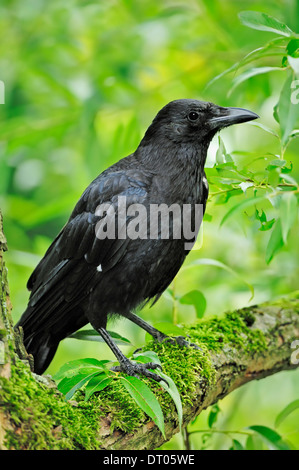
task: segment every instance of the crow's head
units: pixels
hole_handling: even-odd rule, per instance
[[[209,143],[215,134],[224,127],[257,119],[259,116],[253,112],[245,109],[239,108],[222,107],[209,102],[187,99],[182,99],[170,102],[165,107],[161,109],[148,129],[144,138],[147,143],[151,140],[157,138],[161,143],[161,138],[167,139],[177,143],[186,143],[205,142]]]

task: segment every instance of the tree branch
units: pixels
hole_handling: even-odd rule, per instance
[[[241,317],[250,314],[252,323],[250,329],[262,331],[266,344],[264,351],[243,350],[224,343],[222,351],[211,355],[212,365],[215,371],[215,380],[211,383],[202,377],[200,371],[197,375],[195,392],[192,397],[192,402],[184,407],[184,425],[186,425],[205,409],[237,388],[253,380],[258,380],[284,370],[291,370],[298,367],[295,353],[291,346],[299,335],[299,293],[297,292],[287,298],[271,303],[244,309],[237,312]],[[128,434],[117,431],[112,432],[106,418],[104,417],[100,433],[104,438],[104,447],[118,449],[151,449],[161,446],[164,441],[157,427],[150,423],[146,425],[142,423],[134,432]],[[167,441],[180,429],[170,419],[166,424]]]
[[[159,447],[165,440],[157,427],[135,404],[117,379],[110,390],[106,389],[85,403],[83,393],[77,392],[73,401],[66,402],[53,383],[50,378],[37,376],[31,373],[28,361],[19,359],[16,351],[23,357],[19,339],[15,339],[13,335],[5,267],[1,256],[7,245],[0,226],[0,260],[1,290],[0,313],[0,345],[5,352],[0,365],[0,448],[21,449],[143,449],[150,450]],[[164,372],[173,378],[183,399],[184,427],[203,410],[250,380],[258,380],[283,370],[295,369],[298,365],[294,342],[299,336],[299,291],[285,298],[265,304],[242,309],[219,318],[207,319],[185,329],[192,342],[197,342],[204,351],[177,347],[172,345],[152,343],[146,347],[157,351],[162,362]],[[166,441],[179,431],[177,417],[174,405],[168,394],[156,383],[148,381],[158,397],[165,416]]]

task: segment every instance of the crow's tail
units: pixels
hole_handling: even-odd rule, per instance
[[[34,372],[41,374],[46,370],[53,358],[60,341],[67,337],[88,323],[81,305],[88,292],[88,287],[94,275],[94,267],[82,261],[75,260],[68,262],[64,260],[52,270],[44,280],[36,279],[34,287],[30,284],[31,292],[27,308],[16,325],[16,328],[22,327],[23,331],[23,342],[27,353],[32,355],[34,359]]]
[[[36,333],[28,333],[25,328],[23,331],[23,343],[25,348],[28,355],[32,355],[34,360],[34,372],[40,375],[47,369],[52,360],[59,345],[59,341],[55,340],[48,335],[40,332]],[[20,321],[16,324],[15,328],[21,327],[23,328],[22,322]]]

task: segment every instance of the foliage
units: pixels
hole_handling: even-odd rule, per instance
[[[274,429],[267,426],[254,425],[250,426],[246,429],[240,430],[223,430],[219,429],[215,426],[218,416],[222,411],[217,403],[211,409],[208,415],[208,429],[192,431],[189,433],[189,437],[194,434],[202,434],[202,450],[207,449],[215,434],[222,434],[227,436],[230,441],[229,450],[292,450],[293,448],[291,444],[285,439]],[[298,408],[298,399],[287,406],[287,407],[280,412],[275,421],[275,428],[277,428],[287,416]],[[240,437],[243,438],[244,443],[240,442]],[[237,435],[239,439],[235,439]]]
[[[213,176],[217,178],[218,188],[225,193],[225,199],[222,199],[222,203],[226,203],[235,190],[241,189],[247,196],[228,210],[222,220],[221,225],[232,216],[253,206],[256,210],[251,219],[256,218],[261,224],[260,231],[272,231],[266,250],[266,262],[269,264],[282,247],[287,244],[289,232],[297,220],[299,187],[296,179],[292,177],[293,165],[288,169],[284,155],[287,148],[292,139],[296,137],[298,132],[295,127],[299,120],[299,110],[298,101],[294,94],[293,90],[298,84],[296,77],[299,72],[299,35],[295,34],[287,25],[268,15],[257,12],[241,12],[239,16],[243,24],[251,28],[274,32],[280,37],[251,52],[242,60],[229,69],[229,71],[240,69],[246,63],[246,70],[236,77],[233,81],[233,88],[252,77],[259,74],[280,70],[286,73],[285,81],[278,101],[274,107],[273,115],[279,126],[279,132],[260,124],[254,124],[279,139],[280,145],[280,155],[271,154],[261,159],[265,160],[264,172],[255,174],[248,166],[239,169],[232,156],[227,153],[221,139],[218,153],[217,164],[214,170],[208,172],[211,181],[214,181]],[[259,60],[264,57],[264,51],[273,55],[278,46],[282,62],[281,67],[258,67],[248,68],[248,65]],[[268,201],[273,208],[275,217],[268,221],[264,209]],[[261,207],[261,216],[258,208]]]
[[[159,402],[151,390],[144,381],[134,376],[124,376],[114,372],[106,366],[110,361],[100,361],[91,358],[72,361],[63,365],[61,369],[54,376],[59,391],[64,394],[67,400],[71,399],[77,390],[84,388],[86,402],[94,393],[104,390],[114,380],[120,380],[124,386],[136,403],[155,423],[159,428],[165,438],[164,417]],[[180,396],[176,387],[172,379],[160,371],[154,371],[163,378],[160,384],[172,397],[176,405],[180,428],[182,423],[182,406]],[[158,356],[151,350],[146,352],[134,355],[134,361],[144,363],[153,363],[161,366]]]
[[[92,179],[109,165],[134,150],[155,113],[168,101],[183,97],[210,100],[224,106],[238,106],[252,109],[262,117],[259,121],[225,130],[213,141],[209,152],[206,172],[210,187],[210,195],[201,237],[174,282],[155,306],[143,309],[142,316],[152,323],[186,323],[202,317],[270,299],[298,288],[298,196],[299,190],[298,143],[299,5],[297,0],[267,0],[261,4],[247,0],[190,0],[174,5],[171,0],[163,2],[123,0],[93,2],[73,0],[66,3],[61,0],[22,2],[18,0],[4,0],[0,7],[0,35],[5,48],[0,52],[1,78],[5,87],[5,105],[0,105],[0,202],[9,249],[7,261],[15,321],[21,315],[28,298],[25,283],[36,264],[67,219],[77,199]],[[297,398],[298,378],[288,373],[283,380],[274,377],[245,388],[250,394],[241,408],[237,406],[245,391],[229,397],[221,404],[222,413],[217,413],[217,426],[222,423],[225,428],[244,429],[253,421],[255,428],[248,431],[248,446],[252,449],[271,428],[278,407],[284,409]],[[54,373],[67,361],[91,357],[110,359],[108,349],[97,342],[79,342],[71,339],[63,342],[48,372]],[[125,324],[119,339],[129,338],[128,350],[143,343],[143,334],[132,325]],[[241,447],[237,435],[227,444],[224,433],[213,433],[213,448]],[[294,411],[281,425],[298,448],[299,442],[293,432],[296,423]],[[191,444],[198,448],[203,444],[195,433]],[[191,428],[201,427],[205,417],[204,413]],[[168,445],[178,448],[183,445],[178,438]]]

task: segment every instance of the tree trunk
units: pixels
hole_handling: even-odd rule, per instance
[[[11,355],[13,355],[14,347],[12,329],[12,322],[10,314],[11,307],[10,302],[6,268],[4,263],[3,254],[7,249],[7,243],[3,233],[2,216],[0,211],[0,381],[7,381],[10,379],[10,373]],[[0,449],[2,448],[5,437],[6,430],[10,428],[9,418],[4,407],[0,406]],[[0,395],[1,397],[1,382],[0,383]],[[0,405],[2,404],[0,398]]]
[[[110,387],[99,394],[95,394],[85,403],[83,393],[77,392],[74,400],[66,402],[49,376],[38,376],[32,373],[20,338],[13,334],[6,270],[3,259],[3,253],[7,248],[0,220],[0,274],[1,278],[0,319],[0,449],[84,449],[149,450],[157,448],[179,431],[177,416],[173,402],[159,384],[148,381],[159,400],[165,417],[166,440],[157,427],[137,406],[117,379]],[[298,366],[299,358],[297,342],[299,335],[299,291],[284,298],[262,305],[245,308],[222,317],[209,319],[190,326],[185,330],[193,342],[198,341],[203,351],[178,347],[168,344],[157,344],[153,342],[146,347],[158,352],[165,373],[173,378],[181,394],[183,406],[183,421],[185,426],[203,410],[238,387],[252,380],[257,380],[281,371],[294,369]]]

